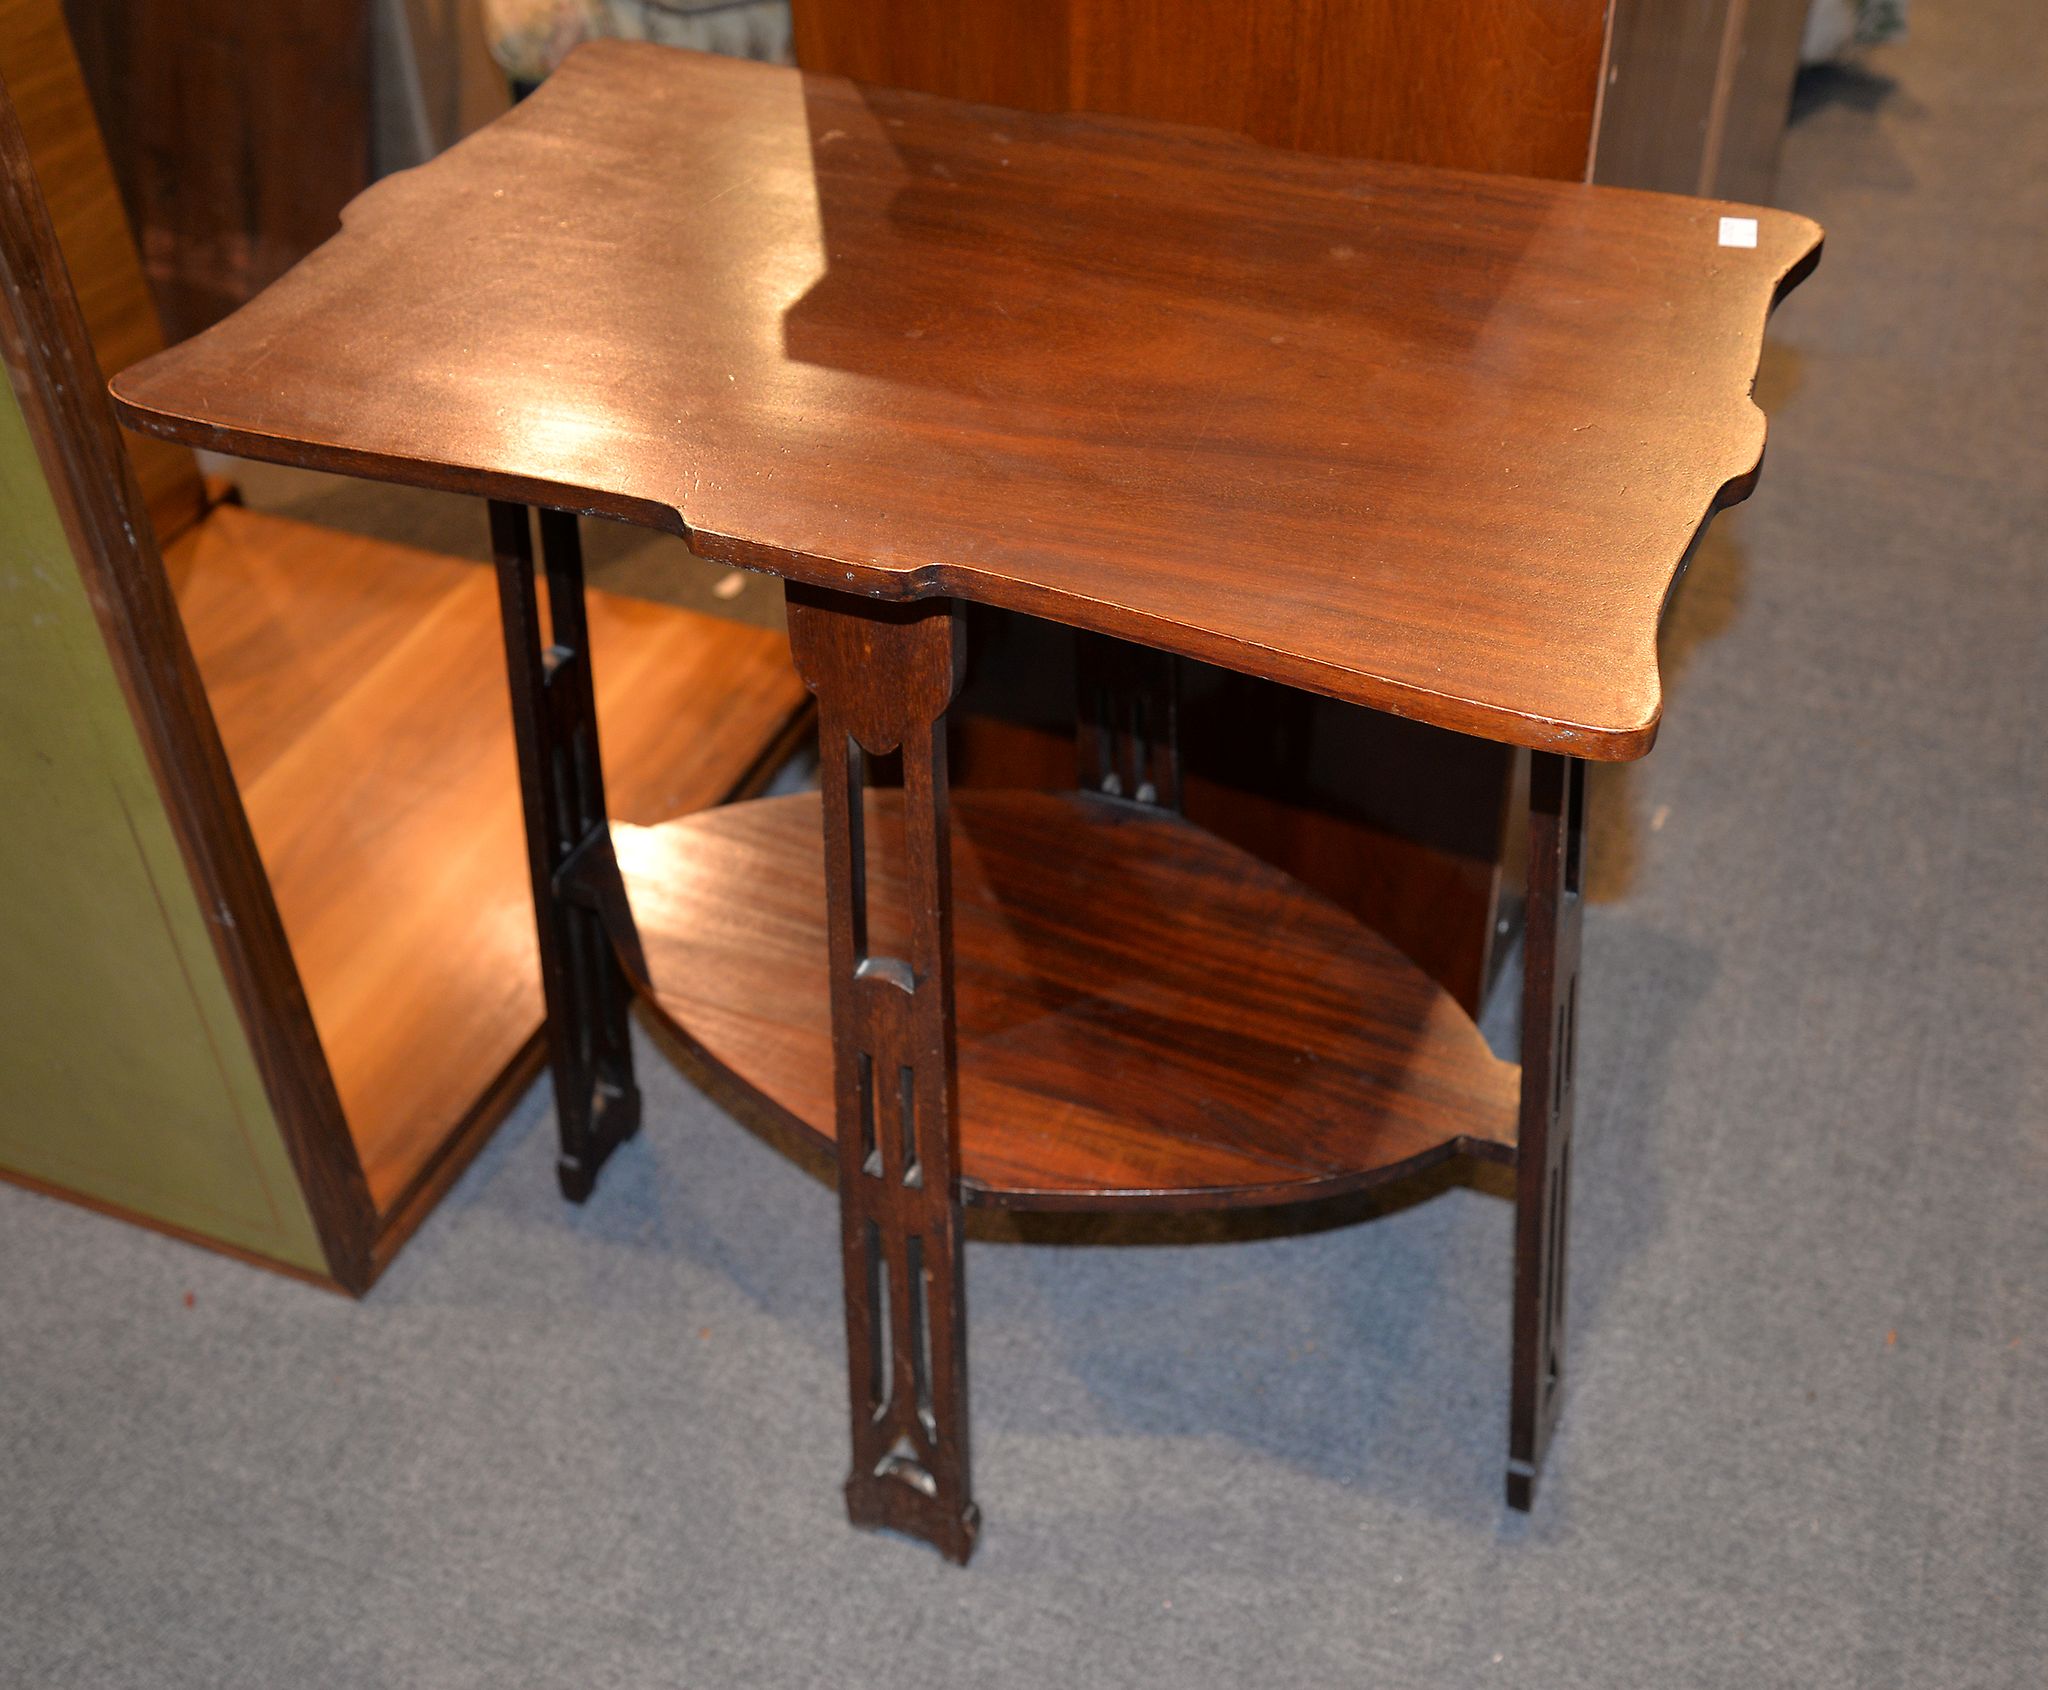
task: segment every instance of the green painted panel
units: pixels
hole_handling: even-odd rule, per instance
[[[14,392],[0,381],[0,852],[0,1165],[318,1273],[325,1260],[192,886]]]

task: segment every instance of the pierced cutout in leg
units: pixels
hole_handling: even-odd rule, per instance
[[[907,1436],[901,1436],[877,1465],[875,1477],[907,1484],[928,1499],[936,1500],[938,1492],[936,1479],[922,1463]]]
[[[921,1538],[959,1562],[971,1554],[980,1519],[971,1498],[964,1328],[944,713],[958,684],[961,651],[957,609],[946,603],[894,604],[847,598],[792,583],[788,589],[791,652],[819,702],[821,744],[847,747],[821,766],[837,1128],[852,1406],[853,1461],[845,1498],[855,1524],[893,1528]],[[900,751],[908,939],[905,956],[874,955],[866,908],[864,788],[871,759]]]
[[[858,1053],[861,1171],[870,1177],[881,1177],[883,1173],[882,1155],[878,1136],[873,1059],[866,1051]]]
[[[918,1153],[916,1136],[915,1071],[910,1065],[899,1065],[898,1108],[901,1151],[902,1180],[905,1185],[915,1189],[923,1186],[923,1172]]]
[[[879,1423],[887,1416],[891,1405],[894,1368],[891,1346],[892,1327],[889,1273],[879,1230],[874,1222],[865,1222],[868,1300],[872,1313],[869,1325],[869,1397],[872,1419]]]
[[[868,959],[867,853],[864,800],[869,760],[859,743],[850,735],[844,735],[844,813],[847,841],[847,915],[856,967]]]
[[[544,510],[539,517],[549,594],[545,630],[535,570],[532,516],[526,507],[494,501],[489,506],[547,1016],[547,1032],[559,1131],[558,1181],[566,1198],[584,1201],[610,1152],[637,1131],[641,1109],[629,1042],[630,989],[614,948],[639,949],[609,839],[585,620],[580,544],[574,515]]]
[[[913,1237],[907,1241],[906,1291],[908,1296],[914,1405],[918,1423],[923,1435],[922,1443],[927,1449],[937,1442],[938,1430],[931,1392],[931,1368],[928,1305],[928,1281],[921,1238]]]

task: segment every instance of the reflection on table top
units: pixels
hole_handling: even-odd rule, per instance
[[[1817,258],[1819,230],[1804,218],[1695,200],[1287,154],[1207,132],[1110,119],[1018,114],[634,43],[585,46],[530,101],[429,165],[379,183],[350,207],[343,232],[225,324],[118,377],[115,396],[134,426],[249,456],[582,509],[686,533],[701,554],[867,595],[956,595],[1051,617],[1464,731],[1601,758],[1647,751],[1661,708],[1654,635],[1663,600],[1705,518],[1753,482],[1765,427],[1749,396],[1768,308]],[[1755,245],[1725,245],[1729,214],[1755,219]]]

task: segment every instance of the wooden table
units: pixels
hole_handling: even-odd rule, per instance
[[[1527,1508],[1559,1395],[1586,760],[1646,753],[1662,709],[1654,638],[1664,600],[1710,515],[1754,486],[1765,430],[1750,393],[1768,309],[1817,262],[1820,231],[1804,218],[1683,199],[1283,154],[1202,130],[1000,111],[633,44],[582,48],[532,101],[421,170],[381,182],[350,207],[343,233],[223,325],[119,377],[115,398],[134,427],[234,453],[482,495],[491,501],[551,1021],[565,1188],[579,1198],[638,1117],[626,1016],[635,989],[734,1092],[836,1149],[843,1228],[856,1522],[906,1529],[964,1561],[979,1525],[969,1481],[962,1205],[1097,1211],[1281,1204],[1377,1184],[1463,1152],[1516,1170],[1509,1503]],[[1498,1061],[1451,999],[1372,932],[1172,812],[1171,658],[1190,657],[1533,750],[1521,1064]],[[820,708],[822,789],[644,829],[607,826],[584,646],[577,511],[682,533],[701,555],[785,578],[792,650]],[[1088,640],[1084,793],[947,793],[945,714],[962,676],[961,600],[1053,618]],[[528,506],[536,506],[552,613],[542,624]],[[867,780],[881,756],[901,763],[900,791]]]

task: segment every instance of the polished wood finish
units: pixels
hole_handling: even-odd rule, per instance
[[[1755,250],[1718,247],[1719,205],[1318,159],[1127,121],[1006,114],[631,43],[583,47],[533,100],[429,166],[382,183],[353,207],[344,233],[233,321],[118,378],[117,397],[136,426],[246,454],[614,514],[688,533],[702,555],[881,598],[954,595],[1030,612],[1485,737],[1613,759],[1647,751],[1662,707],[1653,636],[1666,594],[1707,517],[1753,484],[1764,432],[1749,393],[1769,305],[1815,261],[1819,232],[1805,219],[1761,211]],[[687,154],[702,198],[676,194],[666,161]]]
[[[960,607],[947,601],[880,605],[791,583],[787,605],[791,653],[819,708],[820,790],[816,805],[799,800],[811,840],[822,839],[822,875],[808,908],[825,912],[825,956],[782,984],[821,980],[826,988],[827,1109],[837,1147],[853,1460],[844,1495],[855,1525],[906,1530],[963,1565],[973,1553],[981,1518],[972,1494],[967,1375],[961,1098],[957,1063],[955,909],[945,714],[960,685],[964,647]],[[865,796],[868,760],[893,753],[902,774],[892,859],[869,827]],[[894,905],[881,886],[885,859],[894,866]]]
[[[984,0],[936,9],[921,0],[793,0],[797,56],[804,68],[869,82],[1038,111],[1084,111],[1216,126],[1267,143],[1325,153],[1574,179],[1584,174],[1598,97],[1609,0],[1236,0],[1191,6],[1167,0]]]
[[[164,339],[86,93],[78,61],[57,0],[0,0],[0,68],[75,288],[99,368],[117,371],[163,348]],[[159,542],[167,544],[199,517],[208,501],[192,452],[147,436],[131,435],[126,441]]]
[[[1365,0],[1285,0],[1162,9],[1154,0],[982,0],[937,14],[911,0],[795,0],[796,32],[805,69],[953,97],[1051,111],[1085,109],[1219,127],[1306,150],[1578,180],[1585,176],[1599,116],[1610,108],[1597,74],[1608,0],[1542,5],[1450,0],[1425,8]],[[1386,936],[1475,1014],[1503,953],[1513,948],[1517,897],[1503,822],[1527,754],[1468,742],[1436,743],[1415,725],[1253,680],[1174,665],[1193,679],[1199,707],[1182,747],[1191,816],[1332,899]],[[1065,722],[1046,719],[1041,674],[1067,655],[1021,617],[987,610],[970,622],[973,683],[954,719],[962,781],[976,785],[1062,787],[1073,781],[1063,751],[1048,761],[1033,729],[1064,739]],[[1104,775],[1103,690],[1083,687],[1081,786],[1094,789]],[[1116,691],[1115,712],[1134,717],[1138,700],[1169,696],[1157,686]],[[1374,770],[1370,786],[1319,777],[1334,768]]]
[[[799,62],[809,71],[1035,111],[1086,111],[1213,126],[1267,143],[1321,153],[1759,200],[1768,199],[1808,0],[1353,0],[1214,0],[1196,7],[1155,0],[982,0],[935,9],[923,0],[792,0]]]
[[[1177,807],[1199,826],[1300,882],[1388,941],[1476,1018],[1517,923],[1520,863],[1510,822],[1518,815],[1505,748],[1246,681],[1243,688],[1201,701],[1182,733]],[[954,778],[958,787],[1059,790],[1076,784],[1073,734],[974,711],[972,690],[953,714]],[[1085,741],[1082,789],[1100,789],[1087,775]]]
[[[167,555],[179,602],[380,1218],[397,1209],[475,1101],[509,1069],[534,1070],[528,1048],[542,1026],[541,991],[492,571],[474,563],[224,506]],[[616,813],[649,823],[719,802],[748,785],[763,747],[804,703],[779,636],[604,593],[589,594],[590,639],[604,655],[597,706],[608,730],[610,795]]]
[[[1166,811],[1086,795],[957,791],[952,798],[963,1192],[970,1205],[1030,1209],[1179,1209],[1288,1203],[1380,1183],[1456,1152],[1508,1161],[1516,1144],[1517,1070],[1492,1056],[1467,1015],[1389,945],[1286,877]],[[614,828],[657,1005],[690,1045],[762,1096],[780,1120],[828,1141],[835,1129],[818,802],[801,796],[727,808],[653,829]],[[899,942],[905,920],[898,798],[869,796],[867,898],[877,946]]]
[[[370,0],[66,0],[66,7],[162,318],[176,340],[208,326],[264,286],[335,230],[341,208],[370,181]]]
[[[896,1525],[963,1560],[972,1547],[960,1234],[962,1204],[1133,1209],[1274,1203],[1359,1188],[1464,1151],[1512,1165],[1518,1200],[1510,1502],[1526,1507],[1558,1394],[1585,756],[1639,756],[1657,725],[1657,614],[1705,520],[1755,480],[1763,425],[1747,394],[1768,307],[1816,262],[1819,232],[1799,218],[1753,213],[1754,246],[1720,244],[1720,205],[1268,153],[1235,140],[1119,120],[1039,118],[615,44],[583,51],[528,106],[442,160],[359,201],[342,236],[228,325],[116,383],[128,415],[180,440],[685,530],[707,555],[785,576],[796,662],[819,701],[822,791],[644,831],[612,827],[581,781],[598,764],[578,572],[549,563],[559,655],[542,646],[522,519],[501,510],[498,541],[540,926],[601,933],[699,1061],[837,1153],[858,1523]],[[1446,993],[1340,913],[1164,808],[1094,795],[951,794],[945,717],[961,680],[964,599],[1532,748],[1525,1063],[1500,1063]],[[605,1048],[611,965],[580,986],[547,973],[559,1053]],[[1097,760],[1165,797],[1146,754]],[[649,162],[679,156],[700,166],[688,200]],[[867,793],[880,758],[900,764],[900,793]]]

